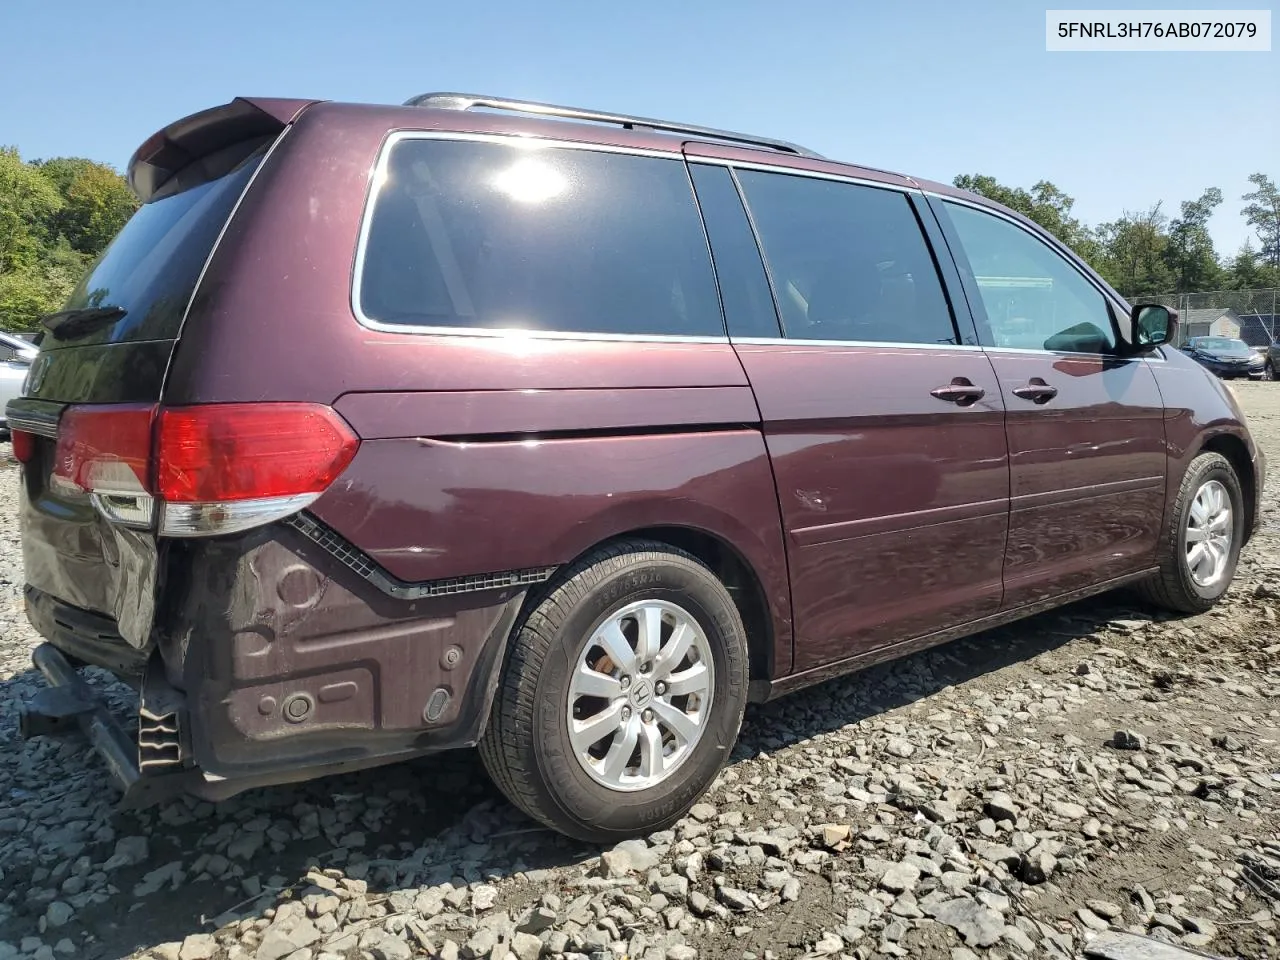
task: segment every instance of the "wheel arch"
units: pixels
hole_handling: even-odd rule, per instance
[[[741,550],[724,537],[700,527],[675,524],[658,524],[619,531],[593,543],[563,566],[568,569],[578,563],[583,557],[626,541],[644,541],[668,545],[691,555],[706,565],[723,583],[733,599],[744,624],[749,658],[749,700],[760,703],[767,698],[772,680],[784,673],[790,660],[790,649],[778,650],[779,632],[763,581]],[[524,605],[525,611],[533,609],[544,598],[555,578],[527,594]]]
[[[1242,438],[1233,433],[1223,432],[1208,436],[1188,461],[1188,465],[1194,457],[1205,452],[1217,453],[1227,459],[1235,471],[1240,483],[1245,502],[1244,543],[1248,542],[1252,535],[1257,514],[1258,500],[1257,480],[1253,460],[1247,445]]]
[[[762,581],[745,556],[729,541],[705,530],[684,526],[653,526],[628,532],[614,539],[642,538],[669,544],[694,556],[706,564],[725,586],[738,609],[746,631],[749,659],[751,700],[762,700],[770,682],[776,675],[777,658],[776,637],[772,617]]]

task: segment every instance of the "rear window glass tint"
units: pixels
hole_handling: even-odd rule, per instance
[[[959,343],[952,317],[927,241],[907,196],[897,191],[807,177],[742,170],[738,174],[766,255],[788,337],[801,339],[932,344]]]
[[[594,151],[408,138],[393,145],[369,223],[357,297],[364,317],[381,323],[436,327],[540,330],[604,334],[722,336],[723,324],[705,237],[682,161]]]
[[[126,313],[119,321],[63,343],[50,337],[44,343],[45,349],[94,343],[173,339],[179,335],[182,318],[202,271],[220,233],[266,151],[263,145],[225,174],[142,205],[72,292],[65,309],[92,307],[120,307]]]

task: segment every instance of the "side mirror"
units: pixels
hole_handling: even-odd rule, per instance
[[[1133,332],[1133,345],[1135,349],[1148,349],[1172,341],[1176,328],[1178,315],[1176,311],[1159,304],[1140,304],[1133,307],[1131,313],[1131,328]]]

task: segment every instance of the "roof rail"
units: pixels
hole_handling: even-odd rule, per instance
[[[406,101],[404,105],[442,109],[468,110],[476,107],[619,125],[627,129],[642,128],[771,149],[811,159],[825,159],[820,154],[791,142],[747,134],[630,115],[608,113],[573,107],[476,94],[431,92],[418,95]]]

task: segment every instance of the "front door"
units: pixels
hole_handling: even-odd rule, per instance
[[[1005,563],[1005,608],[1013,608],[1121,577],[1152,565],[1163,513],[1166,463],[1162,401],[1149,363],[1161,361],[1117,355],[1111,297],[1063,254],[1015,220],[956,200],[933,202],[947,230],[983,343],[987,346],[1006,403],[1011,475],[1010,527]]]
[[[754,389],[774,470],[787,542],[793,598],[796,672],[860,656],[892,643],[994,613],[1000,606],[1008,508],[1008,470],[1003,403],[991,362],[971,335],[963,342],[918,215],[929,211],[911,190],[759,170],[692,163],[693,175],[715,256],[731,336]],[[734,183],[735,176],[757,232],[769,273],[762,269]]]

